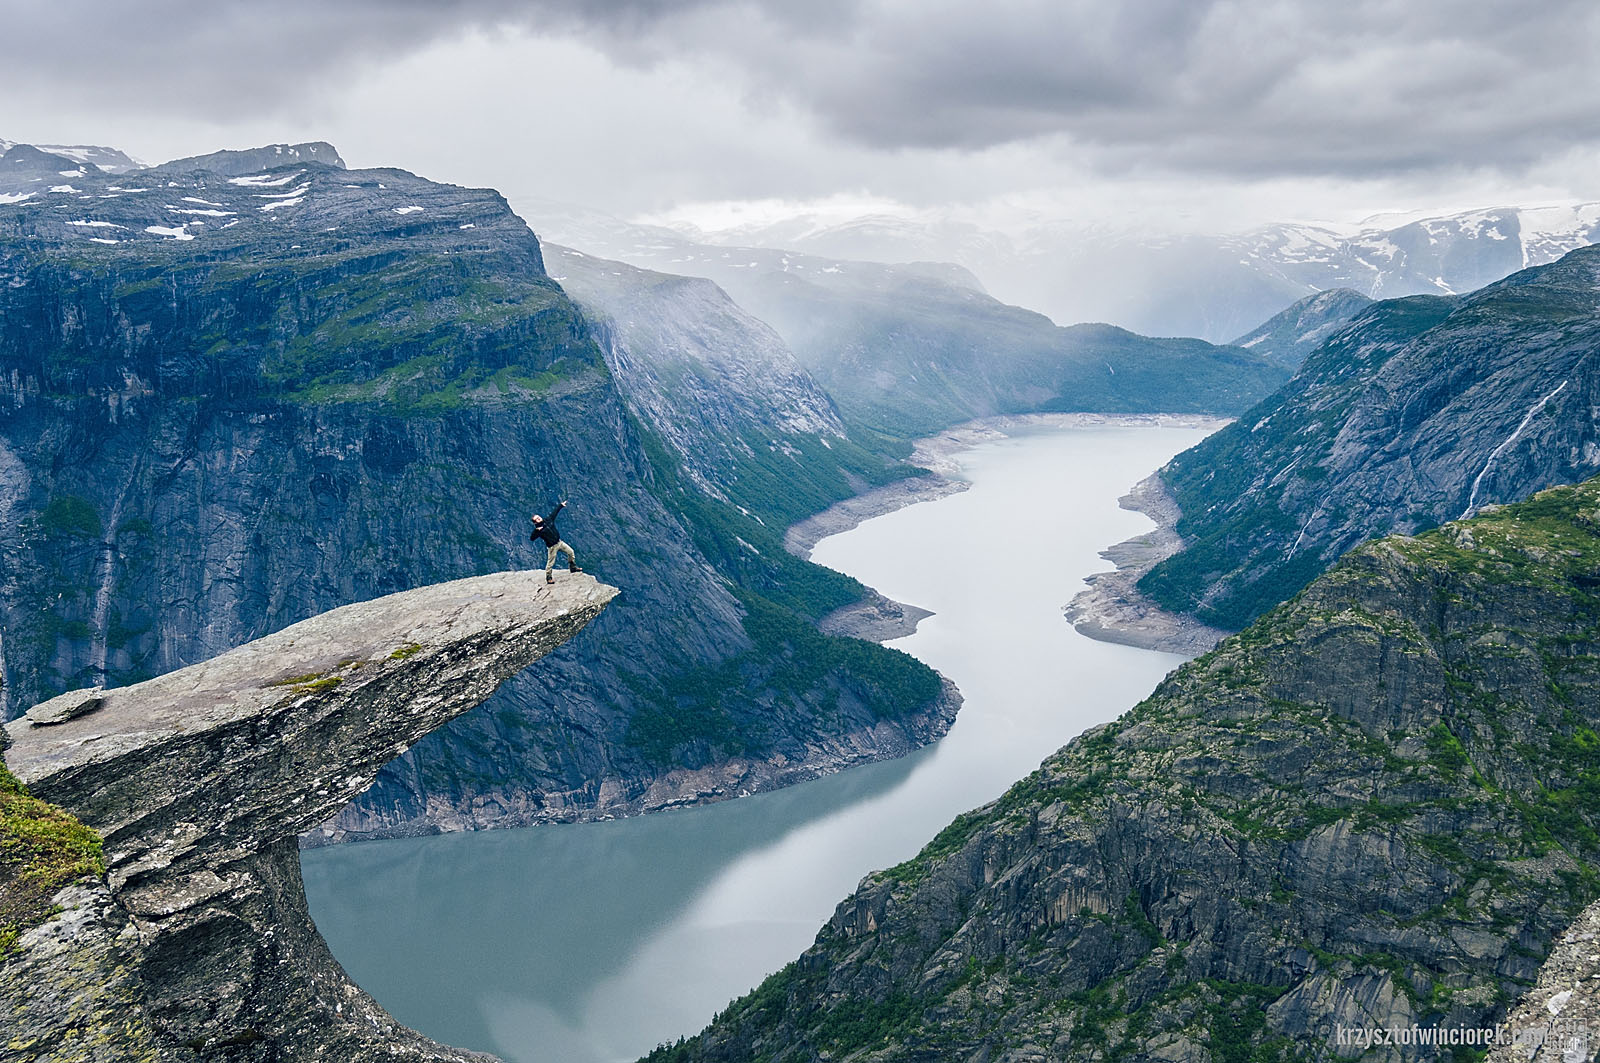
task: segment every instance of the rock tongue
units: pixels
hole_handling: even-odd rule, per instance
[[[380,767],[424,735],[485,699],[504,681],[565,641],[596,616],[618,591],[587,576],[569,576],[546,588],[540,571],[475,576],[335,609],[191,667],[133,686],[103,692],[99,710],[46,727],[24,718],[7,725],[9,766],[39,796],[69,810],[103,834],[111,895],[140,930],[139,972],[150,1014],[181,1043],[220,1044],[266,1039],[294,1058],[388,1059],[402,1042],[420,1059],[482,1058],[436,1046],[401,1027],[345,977],[307,917],[295,839],[369,786]]]
[[[100,686],[67,692],[30,708],[25,715],[28,722],[35,726],[49,726],[58,725],[95,711],[104,703],[104,690]]]

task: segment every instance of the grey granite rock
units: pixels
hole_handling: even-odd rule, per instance
[[[28,722],[36,726],[59,724],[96,711],[104,702],[104,690],[100,686],[66,692],[30,708],[25,713]]]
[[[314,617],[199,664],[129,687],[107,690],[100,711],[51,726],[12,721],[6,762],[35,795],[65,808],[103,835],[107,884],[63,900],[66,914],[27,933],[20,956],[5,964],[6,1007],[26,1015],[33,1044],[81,1034],[87,1011],[94,1036],[121,1037],[105,1024],[132,1020],[153,1031],[162,1052],[219,1060],[370,1059],[458,1060],[482,1057],[438,1046],[402,1027],[346,978],[307,916],[296,839],[370,785],[380,768],[434,728],[483,701],[503,681],[553,650],[599,614],[617,592],[585,575],[564,575],[550,587],[539,570],[467,578],[343,607]],[[89,987],[71,995],[49,989],[70,975]],[[138,1003],[97,1011],[96,994]]]
[[[1600,902],[1586,909],[1560,939],[1541,970],[1537,982],[1503,1024],[1510,1042],[1496,1046],[1489,1056],[1489,1063],[1589,1063],[1600,1058]]]

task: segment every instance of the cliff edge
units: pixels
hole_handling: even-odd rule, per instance
[[[74,814],[104,838],[105,882],[84,880],[56,894],[61,915],[25,932],[0,968],[0,1029],[7,1030],[7,1059],[462,1060],[486,1057],[440,1046],[401,1026],[345,976],[308,917],[299,870],[297,836],[322,823],[371,784],[379,769],[427,733],[484,700],[504,681],[560,645],[601,612],[618,591],[586,576],[565,576],[549,587],[537,570],[460,579],[335,609],[196,665],[125,688],[74,692],[36,707],[9,725],[8,766],[33,794]]]

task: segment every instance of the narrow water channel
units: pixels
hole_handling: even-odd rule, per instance
[[[995,797],[1084,727],[1112,719],[1142,698],[1181,657],[1092,641],[1073,632],[1060,613],[1087,574],[1104,569],[1098,550],[1150,527],[1147,518],[1119,509],[1116,500],[1136,481],[1206,433],[1189,427],[1100,427],[1032,430],[958,455],[970,490],[877,518],[818,544],[813,560],[851,574],[893,598],[936,611],[915,634],[894,643],[954,679],[966,698],[957,723],[942,742],[898,761],[871,765],[778,792],[628,820],[365,843],[305,852],[304,879],[314,919],[350,975],[404,1023],[447,1043],[494,1053],[513,1063],[605,1063],[635,1059],[657,1043],[695,1032],[729,1001],[799,954],[864,873],[908,859],[955,815]]]

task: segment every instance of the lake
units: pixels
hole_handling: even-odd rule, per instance
[[[892,642],[950,677],[966,697],[959,718],[943,741],[897,761],[869,765],[772,793],[626,820],[372,842],[304,852],[305,887],[314,919],[348,973],[401,1021],[443,1042],[494,1053],[513,1063],[605,1063],[635,1059],[659,1042],[696,1032],[730,1001],[797,956],[864,874],[910,858],[955,815],[992,799],[1081,730],[1116,717],[1151,691],[1181,657],[1090,640],[1075,633],[1060,612],[1090,573],[1107,568],[1098,550],[1151,527],[1147,517],[1119,509],[1116,500],[1143,476],[1207,434],[1197,427],[1104,426],[1026,430],[957,455],[969,490],[882,516],[817,544],[812,560],[855,576],[891,598],[935,611],[912,636]]]

